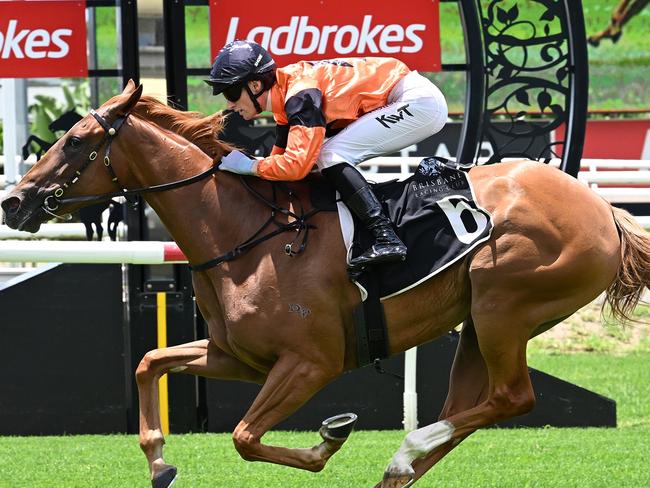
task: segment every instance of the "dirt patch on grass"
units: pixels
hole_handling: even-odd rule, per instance
[[[529,350],[552,352],[581,352],[592,351],[622,354],[640,350],[650,351],[650,305],[639,305],[634,313],[634,317],[643,322],[622,325],[614,322],[607,314],[601,315],[601,306],[599,302],[595,302],[580,310],[560,324],[530,341]]]

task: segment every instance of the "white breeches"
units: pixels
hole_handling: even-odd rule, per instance
[[[318,169],[330,167],[343,162],[356,165],[368,159],[398,151],[422,140],[440,131],[447,121],[448,111],[445,99],[440,90],[430,81],[414,70],[400,80],[390,93],[387,105],[364,115],[352,123],[339,133],[325,141],[321,149],[317,162]]]

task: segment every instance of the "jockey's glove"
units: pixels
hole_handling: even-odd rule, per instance
[[[257,160],[251,159],[240,151],[234,150],[221,159],[220,169],[243,175],[250,175],[257,176]]]

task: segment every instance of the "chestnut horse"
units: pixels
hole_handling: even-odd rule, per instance
[[[408,433],[377,486],[388,488],[409,486],[475,430],[530,411],[536,403],[526,363],[526,343],[594,299],[604,291],[616,317],[627,317],[650,280],[650,237],[627,212],[614,208],[581,183],[557,169],[531,160],[472,168],[469,175],[478,203],[492,214],[494,227],[491,238],[463,260],[414,288],[384,301],[391,355],[435,339],[463,322],[446,402],[437,422]],[[318,472],[346,440],[352,416],[321,428],[322,442],[311,448],[289,448],[263,444],[263,434],[297,410],[321,388],[347,370],[358,367],[352,310],[361,297],[346,273],[346,255],[336,214],[321,212],[309,220],[317,227],[301,257],[287,257],[283,246],[295,233],[281,233],[248,250],[244,256],[192,274],[198,306],[209,327],[209,339],[147,352],[135,374],[140,396],[140,444],[148,461],[153,486],[168,487],[176,475],[176,467],[163,461],[163,439],[158,408],[158,378],[169,372],[261,383],[262,389],[232,434],[235,447],[245,460],[270,462]],[[177,111],[140,94],[143,89],[130,82],[124,91],[76,124],[26,175],[2,203],[8,226],[34,232],[50,214],[71,211],[86,203],[82,196],[150,186],[186,179],[210,169],[230,147],[216,139],[223,123],[220,113],[201,119],[198,114]],[[224,172],[215,172],[168,190],[145,195],[191,263],[204,263],[237,247],[259,229],[268,218],[269,207],[249,193],[239,176]],[[288,209],[310,208],[308,184],[292,182],[300,203],[279,194],[278,203]],[[254,178],[243,179],[252,189],[267,194],[268,183]],[[293,216],[279,212],[275,218],[288,224]],[[312,312],[307,315],[295,313],[295,303]]]

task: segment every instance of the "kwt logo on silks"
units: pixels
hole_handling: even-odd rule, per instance
[[[387,128],[391,128],[391,124],[395,124],[404,119],[405,114],[407,116],[413,117],[412,113],[408,111],[409,103],[396,109],[396,114],[390,115],[382,115],[379,117],[375,117],[376,120],[380,122],[383,126]]]
[[[427,71],[440,71],[439,0],[409,0],[408,8],[396,9],[394,4],[372,0],[320,0],[316,2],[306,2],[302,0],[283,0],[279,9],[249,9],[239,0],[210,0],[210,11],[211,47],[213,56],[227,43],[236,39],[246,39],[259,43],[269,51],[279,66],[303,60],[310,61],[345,57],[388,56],[400,59],[412,69]],[[346,14],[342,22],[341,11]]]
[[[86,48],[87,44],[85,13],[85,2],[77,0],[58,0],[54,1],[0,1],[0,78],[55,77],[86,77],[88,73]]]

